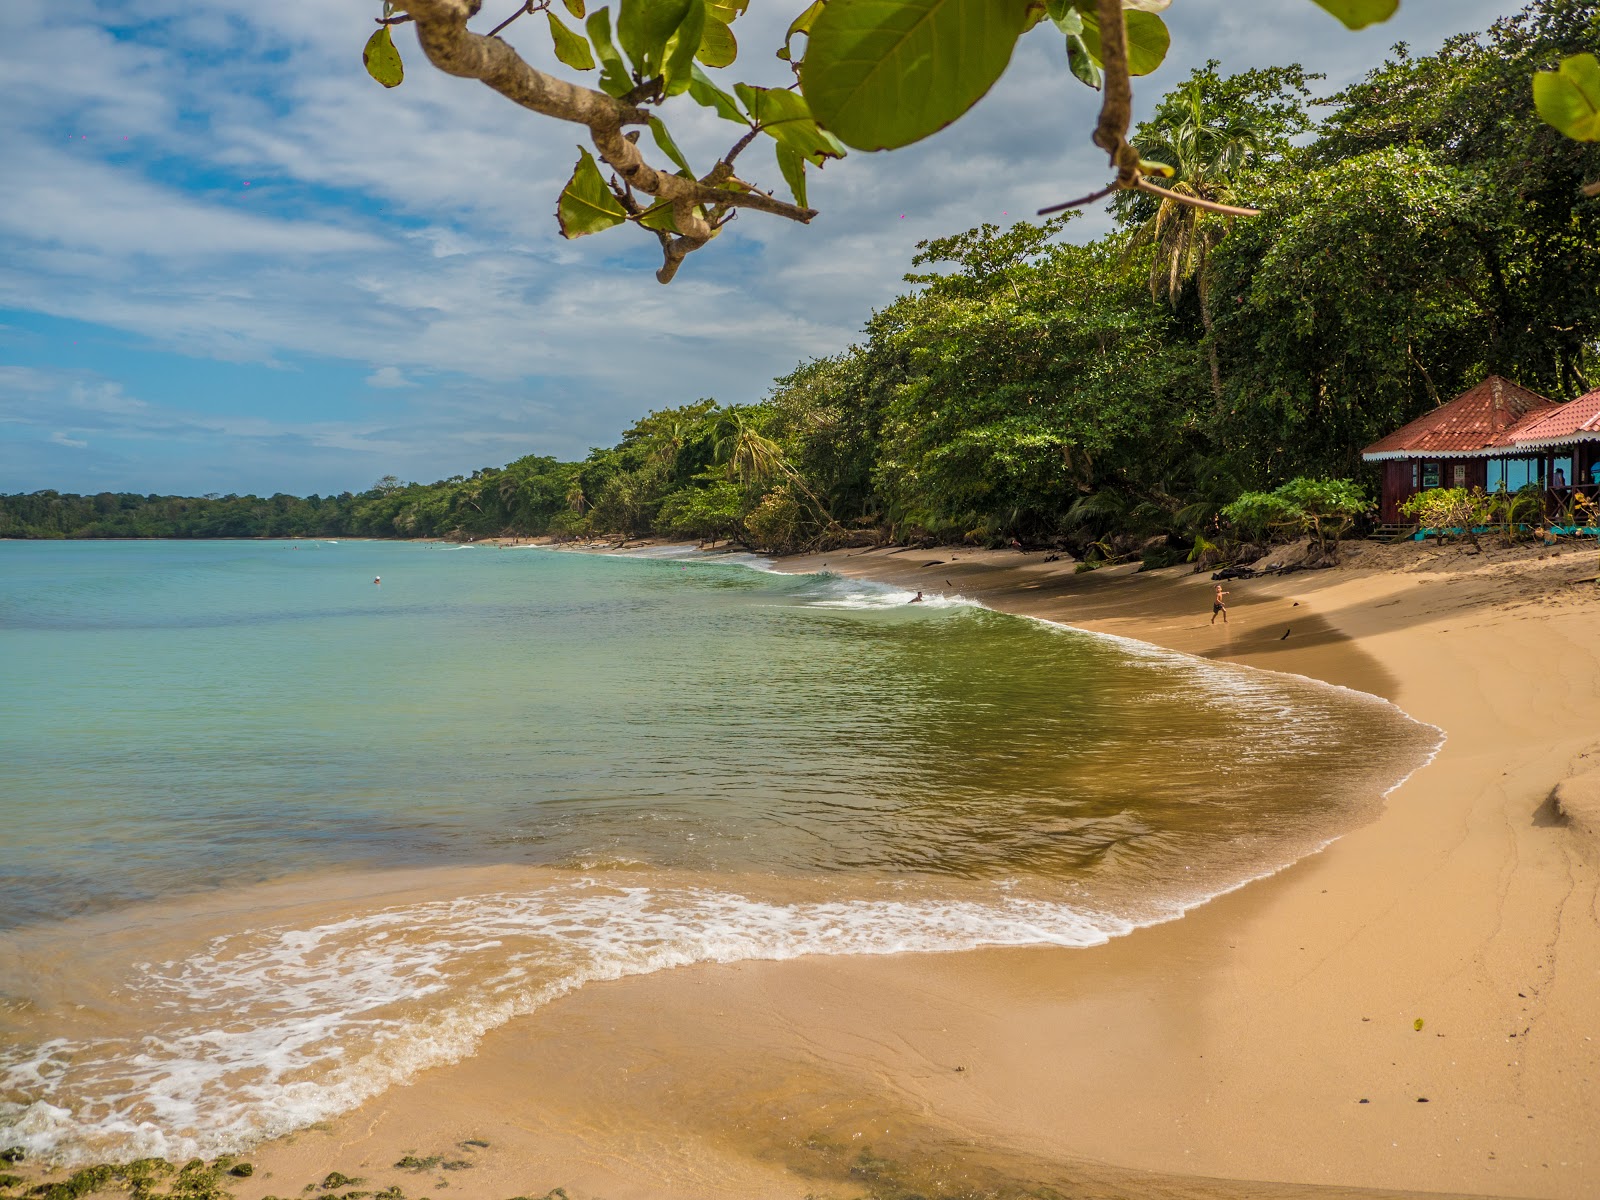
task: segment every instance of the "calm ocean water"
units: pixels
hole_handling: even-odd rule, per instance
[[[733,562],[359,542],[0,543],[0,1087],[0,1140],[60,1154],[214,1151],[285,1131],[339,1112],[428,1065],[469,1053],[483,1031],[586,981],[703,960],[1038,943],[1092,945],[1280,867],[1346,829],[1433,748],[1433,733],[1379,702],[1320,685],[1169,655],[990,612],[952,596],[909,607],[904,592],[825,576],[782,576]],[[425,892],[400,901],[335,900],[335,880],[438,866]],[[272,900],[251,886],[288,877],[296,887]]]

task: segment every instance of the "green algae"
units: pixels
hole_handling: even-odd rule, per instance
[[[444,1160],[442,1155],[433,1155],[425,1157],[408,1155],[393,1164],[394,1168],[414,1172],[422,1172],[440,1166]]]

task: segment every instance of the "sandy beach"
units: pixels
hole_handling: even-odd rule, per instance
[[[1040,1195],[1263,1196],[1431,1193],[1576,1198],[1600,1195],[1600,720],[1600,600],[1594,549],[1465,555],[1451,547],[1363,547],[1340,569],[1229,583],[1230,623],[1210,625],[1210,578],[1179,569],[1134,576],[1127,567],[1080,574],[1039,554],[951,549],[835,553],[781,563],[785,571],[830,571],[974,598],[993,607],[1376,693],[1448,735],[1438,757],[1391,794],[1380,816],[1317,854],[1175,920],[1087,950],[1046,948],[706,965],[586,986],[487,1035],[472,1058],[427,1072],[337,1120],[261,1148],[238,1196],[294,1195],[332,1170],[416,1195],[496,1200],[563,1189],[570,1198]]]

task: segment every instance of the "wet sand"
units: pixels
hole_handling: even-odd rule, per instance
[[[1380,817],[1313,857],[1172,922],[1090,949],[1024,949],[697,966],[588,986],[487,1035],[474,1058],[426,1072],[334,1122],[263,1147],[239,1196],[294,1195],[332,1169],[419,1195],[495,1200],[564,1188],[572,1198],[948,1195],[1279,1196],[1433,1192],[1579,1198],[1600,1192],[1600,915],[1592,770],[1600,766],[1600,602],[1594,594],[1594,552],[1496,563],[1411,547],[1368,554],[1352,568],[1229,584],[1231,624],[1210,626],[1209,580],[1181,572],[1076,574],[1037,555],[953,550],[835,554],[782,563],[966,595],[1000,608],[1376,692],[1449,734],[1440,755],[1391,795]],[[444,1161],[415,1173],[392,1166],[406,1154]]]

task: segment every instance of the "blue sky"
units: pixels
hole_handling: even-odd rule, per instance
[[[751,402],[800,360],[847,346],[873,309],[897,295],[915,241],[992,221],[1003,224],[1104,182],[1104,157],[1088,143],[1098,98],[1068,78],[1048,26],[1026,36],[1003,82],[963,121],[918,148],[834,162],[810,189],[821,215],[808,229],[747,213],[664,288],[655,283],[656,244],[630,227],[571,243],[558,237],[552,209],[576,155],[577,130],[523,112],[481,86],[432,71],[403,27],[396,38],[409,68],[405,84],[385,92],[359,66],[377,0],[287,0],[252,7],[211,0],[6,0],[0,14],[0,316],[0,490],[187,492],[359,491],[383,474],[430,480],[535,453],[579,457],[652,408],[706,397]],[[1166,65],[1139,87],[1143,107],[1211,56],[1228,70],[1295,61],[1327,74],[1329,89],[1359,77],[1398,39],[1423,52],[1520,7],[1500,0],[1407,0],[1387,27],[1350,34],[1306,0],[1175,0],[1167,15],[1175,39]],[[742,78],[778,83],[782,66],[770,56],[798,4],[759,0],[739,23]],[[683,97],[666,111],[693,161],[711,161],[726,138]],[[539,24],[524,19],[507,36],[535,61],[548,61]],[[486,0],[484,28],[513,9],[515,0]],[[1107,227],[1097,212],[1077,225],[1082,237]]]

